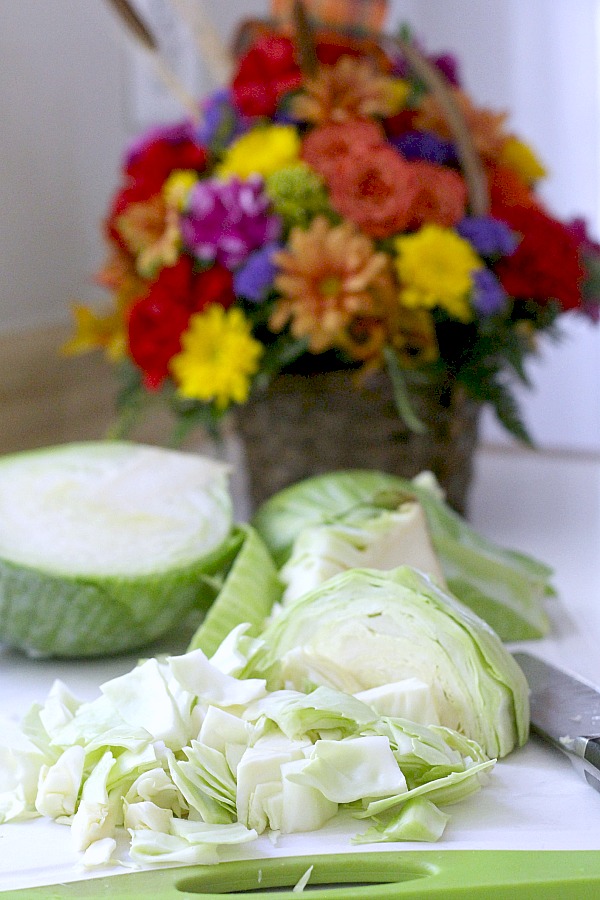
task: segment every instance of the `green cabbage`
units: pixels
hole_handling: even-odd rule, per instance
[[[248,842],[267,829],[285,834],[320,829],[343,807],[371,826],[356,840],[433,840],[442,833],[446,818],[436,805],[454,802],[480,789],[493,762],[475,742],[448,728],[423,724],[380,714],[365,702],[330,687],[319,687],[308,694],[287,690],[266,693],[264,682],[238,679],[215,664],[230,657],[220,647],[209,661],[199,648],[181,656],[146,660],[128,673],[102,685],[99,698],[80,703],[58,682],[44,704],[36,704],[23,723],[23,731],[38,749],[0,755],[0,823],[42,815],[71,827],[72,844],[85,867],[110,863],[125,828],[130,835],[130,857],[141,864],[218,863],[222,846]]]
[[[312,477],[280,491],[261,506],[253,519],[253,524],[268,548],[277,566],[282,568],[289,560],[296,540],[307,530],[327,525],[333,528],[364,527],[370,518],[373,523],[411,498],[417,499],[424,510],[430,537],[446,583],[450,591],[488,623],[505,642],[543,637],[548,632],[549,622],[544,607],[545,598],[553,592],[550,582],[551,570],[545,565],[525,555],[501,547],[479,534],[444,502],[432,476],[421,475],[411,481],[378,471],[349,470]],[[397,564],[411,563],[406,559],[398,559]]]
[[[358,515],[351,517],[353,521],[309,526],[302,529],[294,542],[290,557],[280,570],[279,576],[285,587],[282,600],[286,603],[317,587],[333,575],[351,568],[369,568],[389,570],[406,563],[430,575],[440,584],[445,583],[439,562],[433,549],[422,508],[416,500],[400,503],[398,509],[380,511],[362,518]]]
[[[85,656],[111,654],[143,645],[168,631],[194,608],[207,606],[209,600],[201,576],[219,571],[238,546],[232,535],[232,510],[226,466],[201,456],[122,442],[103,442],[71,444],[7,456],[0,460],[0,640],[36,655]]]
[[[350,570],[332,578],[316,590],[297,599],[274,615],[261,636],[262,644],[251,657],[244,675],[267,678],[269,688],[291,687],[303,692],[320,683],[352,694],[413,676],[429,686],[439,721],[480,743],[489,757],[503,756],[527,740],[529,723],[528,690],[523,673],[491,628],[452,596],[440,589],[429,578],[406,566],[386,573],[374,570]]]
[[[213,580],[215,599],[191,640],[187,650],[200,649],[209,656],[213,654],[232,630],[241,624],[248,624],[247,632],[251,636],[258,635],[265,620],[282,595],[282,585],[268,550],[255,529],[248,525],[240,525],[239,530],[241,545],[234,559],[231,567],[222,580]]]

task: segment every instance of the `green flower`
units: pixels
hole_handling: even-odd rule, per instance
[[[305,229],[317,215],[325,214],[330,220],[334,215],[329,205],[327,191],[320,177],[306,164],[300,163],[282,168],[268,176],[266,180],[266,191],[273,205],[275,211],[282,219],[288,230],[295,226]]]

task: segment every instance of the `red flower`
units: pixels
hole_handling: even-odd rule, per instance
[[[181,336],[187,327],[189,319],[192,313],[201,311],[214,302],[228,308],[234,301],[232,274],[219,264],[201,273],[193,273],[193,263],[189,257],[181,257],[176,265],[162,269],[157,279],[151,285],[148,293],[134,304],[129,315],[128,326],[129,352],[134,362],[144,372],[144,385],[151,390],[157,390],[167,376],[170,360],[181,349]]]
[[[356,37],[330,30],[325,30],[317,33],[316,38],[316,55],[319,62],[323,65],[333,66],[343,56],[350,56],[356,58],[370,58],[381,72],[389,72],[392,68],[390,60],[380,47],[377,42],[366,38]]]
[[[290,39],[284,37],[268,36],[258,41],[241,59],[232,85],[234,100],[238,109],[247,116],[274,116],[279,99],[286,93],[297,88],[301,84],[302,78],[300,67],[296,61],[294,45]]]
[[[404,109],[393,116],[386,118],[383,123],[387,135],[392,138],[397,137],[405,133],[414,129],[414,123],[417,115],[417,111],[413,109]]]
[[[206,168],[208,157],[206,149],[188,138],[174,140],[167,138],[159,138],[142,149],[131,158],[125,170],[126,178],[126,186],[129,190],[130,203],[134,195],[138,202],[148,199],[160,191],[165,181],[172,171],[179,169],[189,169],[201,172]]]
[[[526,207],[508,206],[501,210],[492,208],[492,214],[507,223],[522,239],[512,255],[501,260],[494,269],[506,291],[515,298],[532,299],[544,306],[551,299],[557,300],[564,311],[582,307],[581,285],[584,273],[576,239],[565,226],[534,206]]]
[[[115,193],[105,224],[105,233],[108,239],[123,249],[126,248],[115,226],[116,219],[133,203],[144,202],[159,193],[164,183],[172,171],[179,169],[191,169],[200,172],[205,170],[208,160],[208,155],[206,149],[188,138],[175,139],[159,138],[149,143],[133,154],[125,168],[125,180],[123,186]]]

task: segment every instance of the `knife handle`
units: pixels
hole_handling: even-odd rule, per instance
[[[592,737],[578,736],[559,745],[562,750],[566,753],[575,768],[592,788],[600,792],[600,737]]]

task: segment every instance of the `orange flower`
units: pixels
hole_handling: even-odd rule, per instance
[[[98,284],[110,291],[113,295],[116,306],[124,314],[136,300],[146,292],[149,281],[139,276],[136,270],[134,257],[125,253],[119,246],[111,242],[109,255],[103,266],[97,274],[95,280]]]
[[[382,144],[375,146],[355,147],[350,154],[340,159],[337,167],[330,172],[329,183],[332,205],[339,214],[353,222],[372,238],[384,238],[407,229],[413,217],[413,212],[421,187],[421,180],[418,168],[408,162],[390,145]]]
[[[411,208],[411,216],[408,228],[412,230],[417,229],[424,224],[434,224],[444,227],[451,227],[464,217],[467,200],[467,192],[465,182],[458,173],[445,167],[424,161],[417,161],[410,164],[411,168],[418,179],[419,187],[416,198]]]
[[[461,112],[478,152],[486,159],[497,160],[507,139],[505,127],[507,116],[505,112],[497,113],[489,109],[476,107],[465,93],[458,88],[451,88],[453,97]],[[453,140],[453,135],[448,125],[447,118],[436,97],[429,93],[423,100],[418,114],[415,120],[415,128],[432,131],[444,139]]]
[[[529,186],[512,170],[502,165],[497,164],[488,166],[487,174],[492,208],[500,210],[507,207],[527,207],[540,206]]]
[[[292,229],[288,248],[275,255],[274,260],[280,272],[274,284],[281,295],[268,326],[274,331],[280,331],[290,322],[291,332],[295,338],[308,338],[310,353],[320,353],[333,348],[346,348],[359,360],[380,351],[382,341],[371,342],[375,332],[387,318],[396,300],[388,254],[376,252],[372,241],[348,222],[332,227],[324,217],[317,217],[306,231],[296,228]]]
[[[126,210],[118,215],[115,220],[115,228],[126,247],[132,254],[136,255],[152,244],[159,240],[165,229],[166,208],[162,195],[158,194],[146,201],[131,203]]]
[[[292,115],[300,120],[317,124],[327,122],[342,122],[374,116],[388,117],[398,111],[398,103],[393,80],[378,73],[369,60],[343,56],[332,66],[320,66],[315,77],[306,80],[303,92],[294,98],[292,105]]]
[[[385,143],[385,135],[382,127],[374,121],[357,120],[352,122],[344,123],[329,122],[312,129],[304,140],[301,153],[302,159],[327,181],[332,176],[340,165],[340,160],[347,156],[350,152],[356,152]]]

